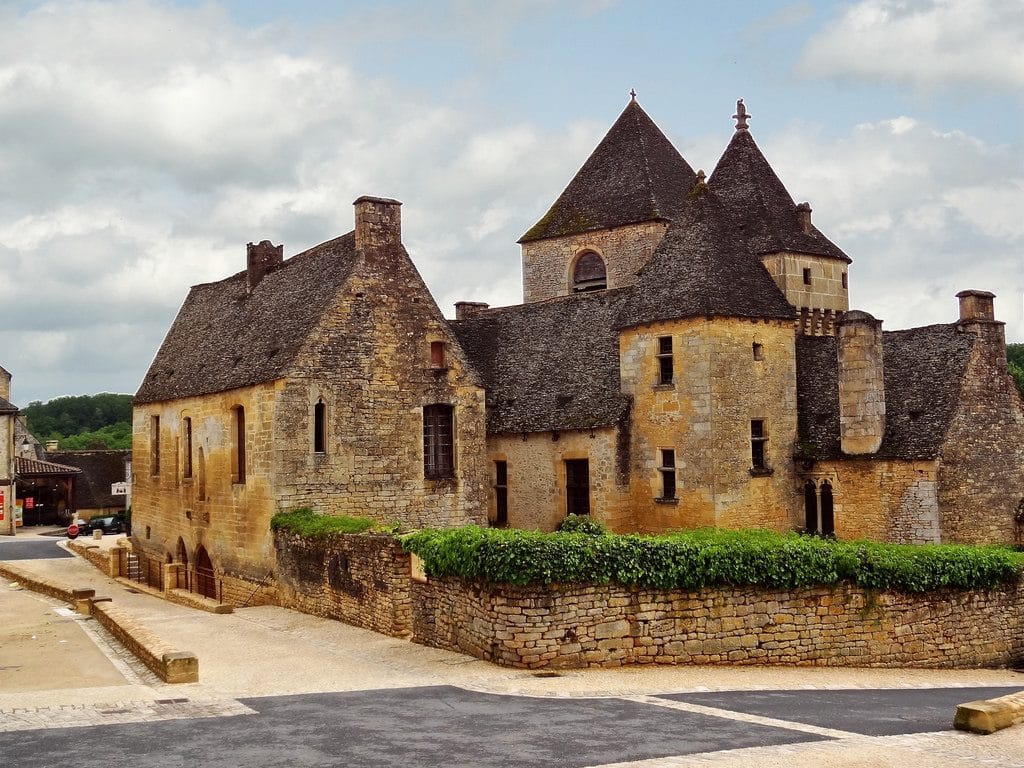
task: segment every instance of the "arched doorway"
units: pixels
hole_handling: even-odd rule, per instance
[[[205,548],[201,545],[196,549],[195,560],[195,591],[199,594],[212,599],[217,599],[216,581],[212,562]]]

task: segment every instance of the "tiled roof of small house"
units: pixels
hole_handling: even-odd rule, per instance
[[[618,337],[613,324],[629,288],[564,297],[481,312],[471,318],[451,323],[461,345],[484,380],[487,400],[487,429],[490,434],[581,429],[614,425],[628,412],[630,399],[620,392]]]
[[[15,472],[17,476],[57,476],[76,475],[82,472],[81,468],[31,458],[18,456],[15,460]]]
[[[937,325],[883,333],[884,379],[886,406],[885,434],[876,457],[913,460],[937,458],[956,407],[962,381],[975,337],[971,334],[961,332],[955,324]],[[818,458],[837,458],[842,456],[840,447],[837,339],[833,337],[810,337],[797,335],[797,375],[800,451]]]
[[[695,181],[695,172],[636,101],[630,101],[606,135],[546,214],[520,238],[520,243],[640,222],[672,218]]]
[[[715,195],[704,182],[698,182],[688,196],[688,203],[679,217],[668,229],[663,239],[638,275],[637,280],[617,319],[616,327],[623,328],[651,322],[697,316],[721,316],[792,319],[795,312],[762,264],[750,258],[742,241],[735,236]]]
[[[324,243],[284,261],[279,267],[267,273],[247,296],[245,270],[221,281],[193,286],[135,396],[135,403],[146,403],[219,392],[279,378],[350,273],[355,259],[354,234],[350,233]]]
[[[125,481],[125,459],[130,457],[131,451],[125,450],[87,450],[77,451],[47,452],[48,458],[67,466],[76,467],[82,470],[82,474],[76,482],[75,493],[76,507],[84,509],[125,506],[126,496],[113,496],[110,492],[112,483]]]
[[[755,255],[784,251],[789,251],[828,256],[850,262],[849,257],[812,225],[809,232],[805,232],[800,222],[796,204],[757,146],[748,129],[737,129],[709,179],[709,184],[728,211],[728,216],[740,235],[746,239],[751,252]]]
[[[0,414],[7,414],[16,413],[18,410],[18,408],[4,398],[0,397]]]

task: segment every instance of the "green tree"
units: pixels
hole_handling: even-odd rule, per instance
[[[1013,377],[1020,392],[1024,397],[1024,343],[1007,344],[1007,356],[1010,372]]]
[[[61,448],[71,450],[93,448],[127,449],[131,447],[131,395],[106,393],[94,395],[71,396],[56,398],[45,403],[38,401],[32,402],[21,411],[31,432],[41,441],[57,439]]]

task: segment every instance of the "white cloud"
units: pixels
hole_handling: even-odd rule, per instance
[[[846,8],[839,17],[810,40],[804,49],[799,68],[803,73],[819,76],[902,83],[925,89],[948,87],[991,89],[1019,89],[1024,87],[1024,11],[1019,0],[861,0]]]

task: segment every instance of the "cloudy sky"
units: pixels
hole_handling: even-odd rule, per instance
[[[890,329],[954,320],[958,289],[991,289],[1009,341],[1024,341],[1024,8],[1022,0],[683,1],[569,0],[308,2],[156,0],[27,2],[0,0],[0,364],[14,374],[13,401],[20,405],[69,393],[134,392],[191,284],[219,279],[243,268],[247,241],[284,242],[286,257],[352,229],[352,200],[365,193],[401,199],[405,243],[445,313],[460,299],[516,304],[521,292],[517,238],[543,214],[627,103],[629,89],[694,167],[710,172],[732,134],[736,97],[746,99],[753,135],[796,200],[810,200],[816,224],[852,257],[850,305],[873,312]]]

